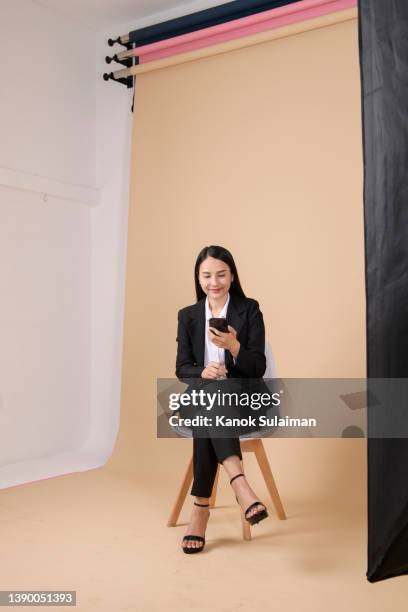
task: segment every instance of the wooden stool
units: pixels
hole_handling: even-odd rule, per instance
[[[264,447],[263,443],[261,438],[251,438],[253,439],[241,440],[241,452],[254,452],[259,466],[272,501],[279,519],[284,520],[286,516]],[[193,479],[193,460],[191,456],[174,505],[168,521],[167,526],[176,526],[180,513]],[[251,540],[251,535],[250,525],[245,518],[244,512],[241,508],[241,517],[243,540]],[[214,508],[216,499],[220,466],[218,465],[216,476],[212,493],[210,500],[210,508]],[[242,460],[242,472],[244,472]]]

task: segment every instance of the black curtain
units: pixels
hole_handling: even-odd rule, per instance
[[[358,11],[360,64],[362,93],[364,171],[364,200],[367,316],[367,378],[408,378],[408,0],[359,0]],[[372,582],[408,573],[408,438],[367,437],[368,484],[368,560],[367,579]],[[392,423],[392,381],[385,412],[380,417],[383,434],[387,435],[387,423]],[[378,416],[368,400],[368,429]]]
[[[297,2],[301,0],[236,0],[234,1],[163,22],[135,30],[129,33],[130,42],[138,46],[153,43],[165,39],[170,38],[237,19],[261,12]]]

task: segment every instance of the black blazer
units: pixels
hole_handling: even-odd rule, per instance
[[[230,299],[227,310],[226,322],[237,331],[237,338],[241,345],[235,365],[230,351],[225,350],[225,366],[228,371],[227,376],[231,378],[262,378],[266,369],[265,346],[265,330],[263,318],[258,302],[251,298],[245,298],[230,291]],[[205,296],[195,304],[179,310],[178,315],[176,375],[180,380],[184,379],[199,378],[204,369],[205,323]]]

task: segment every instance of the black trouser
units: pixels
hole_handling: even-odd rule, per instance
[[[193,463],[194,479],[191,491],[191,495],[208,498],[211,497],[213,487],[219,462],[221,464],[226,458],[233,455],[237,455],[242,462],[242,457],[239,438],[207,438],[193,437]]]

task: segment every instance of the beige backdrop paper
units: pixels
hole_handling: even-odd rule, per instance
[[[267,338],[273,348],[280,377],[365,377],[365,325],[363,187],[360,88],[356,22],[348,22],[138,76],[136,85],[128,243],[121,418],[120,432],[110,465],[137,472],[142,478],[155,473],[159,492],[160,478],[171,479],[175,495],[191,449],[191,440],[156,439],[156,378],[174,376],[178,309],[195,301],[193,278],[194,261],[202,246],[218,243],[228,248],[235,258],[245,293],[259,301],[265,320]],[[283,500],[291,492],[325,500],[340,498],[365,468],[365,440],[268,440],[264,441]],[[365,491],[356,491],[352,503],[363,502]],[[250,463],[248,470],[257,480],[259,470]]]

